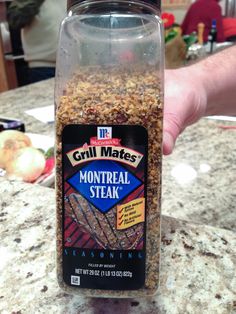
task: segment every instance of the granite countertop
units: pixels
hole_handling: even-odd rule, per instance
[[[174,154],[163,159],[162,230],[160,290],[157,295],[150,299],[134,299],[128,300],[83,298],[66,294],[57,286],[55,267],[55,198],[53,189],[0,179],[0,232],[1,236],[0,255],[0,313],[96,313],[140,313],[147,314],[152,313],[171,314],[194,313],[221,314],[236,313],[236,213],[235,206],[236,152],[235,129],[225,128],[236,124],[232,122],[203,119],[189,128],[179,137]],[[1,94],[0,101],[0,115],[20,118],[25,122],[27,131],[53,136],[53,125],[44,124],[24,113],[28,109],[53,104],[53,79]]]
[[[45,124],[33,118],[24,112],[28,110],[39,107],[49,106],[54,104],[54,79],[50,79],[38,83],[32,84],[16,89],[1,93],[0,102],[0,116],[14,118],[19,119],[25,123],[26,128],[26,132],[32,132],[52,136],[54,136],[54,130],[52,124]]]

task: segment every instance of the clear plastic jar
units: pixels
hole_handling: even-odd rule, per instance
[[[159,274],[160,224],[163,93],[163,52],[164,48],[162,24],[156,8],[143,2],[122,0],[114,1],[86,1],[72,7],[62,24],[58,52],[55,96],[56,108],[57,169],[56,178],[57,206],[57,245],[58,279],[60,286],[68,292],[99,297],[132,297],[153,295],[158,288]]]

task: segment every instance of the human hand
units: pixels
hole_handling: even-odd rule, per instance
[[[164,113],[164,118],[163,149],[163,153],[166,155],[171,154],[178,136],[187,126],[196,122],[205,114],[207,100],[205,89],[200,77],[196,75],[193,69],[187,67],[174,70],[165,70],[165,90]]]

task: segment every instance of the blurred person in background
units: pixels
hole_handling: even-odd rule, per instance
[[[212,21],[216,19],[217,38],[217,42],[224,42],[223,19],[221,9],[219,2],[222,0],[196,0],[190,7],[186,14],[183,22],[181,26],[183,35],[188,35],[193,32],[197,32],[197,27],[199,23],[203,23],[205,27],[204,29],[203,40],[205,44],[208,40],[208,36],[212,26]]]
[[[29,70],[29,82],[32,83],[47,79],[55,76],[56,53],[60,24],[66,14],[66,0],[13,0],[8,9],[8,21],[10,26],[14,29],[21,29],[22,46],[23,46],[25,60],[28,62]]]

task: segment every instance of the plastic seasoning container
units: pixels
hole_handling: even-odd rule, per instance
[[[157,9],[149,4],[137,1],[103,1],[86,1],[73,6],[64,20],[61,27],[57,61],[55,94],[56,114],[57,167],[56,175],[57,213],[57,268],[59,285],[68,292],[86,296],[111,297],[132,297],[153,295],[157,291],[159,279],[161,171],[162,145],[163,85],[163,35],[162,24]]]

